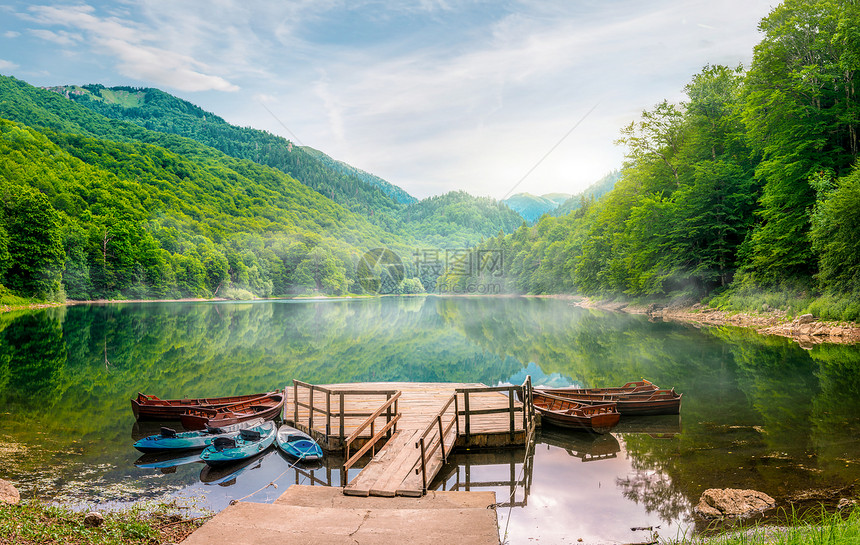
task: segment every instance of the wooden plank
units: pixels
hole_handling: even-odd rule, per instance
[[[398,455],[403,446],[413,439],[413,433],[405,432],[397,432],[371,460],[365,467],[344,489],[344,494],[366,496],[370,495],[370,491],[378,479],[384,476],[385,472],[389,465]]]
[[[414,448],[414,442],[418,433],[416,429],[413,433],[409,441],[404,444],[394,460],[393,459],[386,469],[384,475],[380,477],[370,490],[370,495],[375,496],[394,497],[403,480],[412,472],[419,460],[420,453],[418,449]]]

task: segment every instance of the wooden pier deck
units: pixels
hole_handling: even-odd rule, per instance
[[[296,381],[288,393],[284,414],[285,420],[311,434],[328,451],[345,450],[344,474],[365,451],[374,454],[363,470],[344,487],[343,494],[359,496],[422,496],[455,447],[503,447],[524,445],[533,426],[533,414],[514,398],[517,386],[495,388],[473,383],[355,383],[320,385],[314,386]]]

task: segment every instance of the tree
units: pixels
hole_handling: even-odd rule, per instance
[[[45,195],[36,190],[26,186],[12,185],[5,202],[6,222],[6,231],[9,237],[8,250],[10,264],[4,275],[4,283],[12,289],[26,295],[50,299],[63,299],[64,295],[61,282],[65,259],[59,213],[53,208]]]
[[[856,157],[856,119],[850,115],[857,110],[852,95],[857,82],[853,68],[856,64],[856,51],[849,55],[845,47],[851,47],[852,41],[848,35],[838,40],[837,29],[850,27],[844,19],[854,13],[853,25],[860,22],[856,17],[857,8],[836,0],[787,0],[760,23],[765,38],[756,46],[753,62],[746,81],[746,100],[744,116],[750,146],[761,158],[755,173],[764,183],[759,212],[760,222],[750,237],[750,254],[748,267],[754,279],[764,283],[775,283],[785,279],[807,279],[815,270],[815,259],[809,243],[809,210],[816,199],[808,180],[816,171],[831,170],[838,176],[846,175]]]

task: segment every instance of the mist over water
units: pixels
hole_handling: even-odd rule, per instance
[[[0,315],[0,477],[17,483],[23,495],[90,506],[159,498],[196,498],[197,506],[220,510],[233,499],[256,493],[245,501],[273,501],[292,482],[340,485],[339,458],[330,456],[323,467],[296,470],[275,451],[232,474],[213,474],[195,461],[159,468],[159,460],[141,459],[132,440],[154,430],[135,423],[128,401],[139,391],[166,397],[227,395],[281,389],[294,378],[317,384],[362,381],[439,381],[519,384],[530,374],[536,384],[612,386],[643,377],[684,394],[681,417],[623,421],[612,434],[598,437],[546,428],[538,434],[536,448],[457,455],[433,485],[440,490],[491,489],[498,494],[500,526],[514,543],[537,537],[555,541],[646,540],[629,527],[661,525],[661,536],[702,528],[690,514],[703,490],[714,487],[755,488],[785,502],[803,493],[851,485],[860,475],[860,348],[825,344],[808,351],[783,338],[765,337],[737,328],[699,328],[572,306],[567,301],[529,298],[402,298],[234,303],[158,303],[79,306]],[[286,471],[278,487],[255,492]]]

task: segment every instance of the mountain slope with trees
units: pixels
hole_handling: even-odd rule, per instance
[[[783,301],[794,298],[799,308],[814,308],[824,318],[859,319],[860,237],[860,174],[856,169],[860,104],[856,92],[860,75],[860,6],[844,0],[786,1],[763,19],[759,27],[763,34],[748,70],[708,64],[685,88],[687,98],[681,105],[662,101],[622,130],[618,143],[627,148],[627,160],[613,191],[560,218],[543,217],[536,225],[487,241],[480,248],[503,251],[509,290],[542,293],[578,291],[582,294],[663,300],[678,298],[691,301],[712,297],[720,305],[759,305],[756,292],[786,292]],[[815,295],[832,303],[809,306]],[[441,280],[451,285],[461,280],[450,276]]]
[[[188,139],[148,130],[127,122],[109,120],[54,93],[38,89],[11,77],[0,79],[0,177],[3,199],[0,264],[4,284],[26,295],[55,298],[65,293],[75,299],[130,297],[149,298],[223,295],[227,289],[263,296],[318,290],[333,294],[359,290],[354,265],[366,248],[389,246],[408,252],[401,240],[277,170],[227,155]]]

